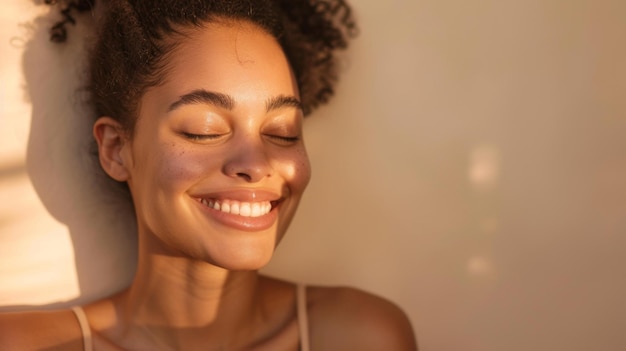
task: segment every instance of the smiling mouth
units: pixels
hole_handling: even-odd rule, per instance
[[[241,201],[226,199],[211,199],[199,198],[198,201],[205,206],[214,210],[229,214],[238,215],[244,217],[260,217],[266,215],[271,212],[272,209],[276,207],[279,201],[272,201],[250,202]]]

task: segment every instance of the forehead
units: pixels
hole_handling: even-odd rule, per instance
[[[268,96],[298,94],[294,76],[287,59],[280,45],[274,37],[259,27],[251,23],[242,21],[217,21],[186,31],[166,60],[166,74],[161,89],[177,96],[192,90],[203,89],[231,95],[237,102],[257,98],[265,101]]]

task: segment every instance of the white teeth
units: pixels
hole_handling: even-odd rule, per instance
[[[265,215],[271,211],[272,207],[271,203],[269,201],[259,202],[243,202],[231,200],[200,199],[200,202],[204,205],[210,208],[227,213],[238,215],[245,217],[259,217]]]
[[[240,215],[245,217],[249,217],[251,214],[251,208],[250,203],[241,203],[240,208]]]
[[[240,213],[240,207],[238,202],[233,202],[231,205],[231,209],[230,213],[233,214],[239,215]]]
[[[230,204],[227,202],[226,202],[222,204],[221,209],[222,212],[230,213]]]
[[[251,209],[251,216],[253,217],[257,217],[261,215],[261,204],[257,203],[253,203]]]

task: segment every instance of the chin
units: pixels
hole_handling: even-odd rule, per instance
[[[247,247],[243,246],[232,250],[225,250],[214,255],[206,261],[214,265],[230,271],[251,271],[258,270],[267,265],[273,256],[274,246],[261,248],[262,247]]]
[[[254,271],[258,270],[262,268],[268,264],[271,258],[271,255],[269,258],[261,257],[245,257],[238,260],[229,260],[229,262],[215,262],[215,264],[227,270],[232,271]]]

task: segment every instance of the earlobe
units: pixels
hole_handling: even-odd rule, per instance
[[[126,181],[129,179],[128,160],[125,160],[123,153],[128,145],[128,141],[121,124],[117,121],[109,117],[100,117],[95,123],[93,127],[93,134],[97,142],[99,160],[102,167],[109,176],[118,181]]]

